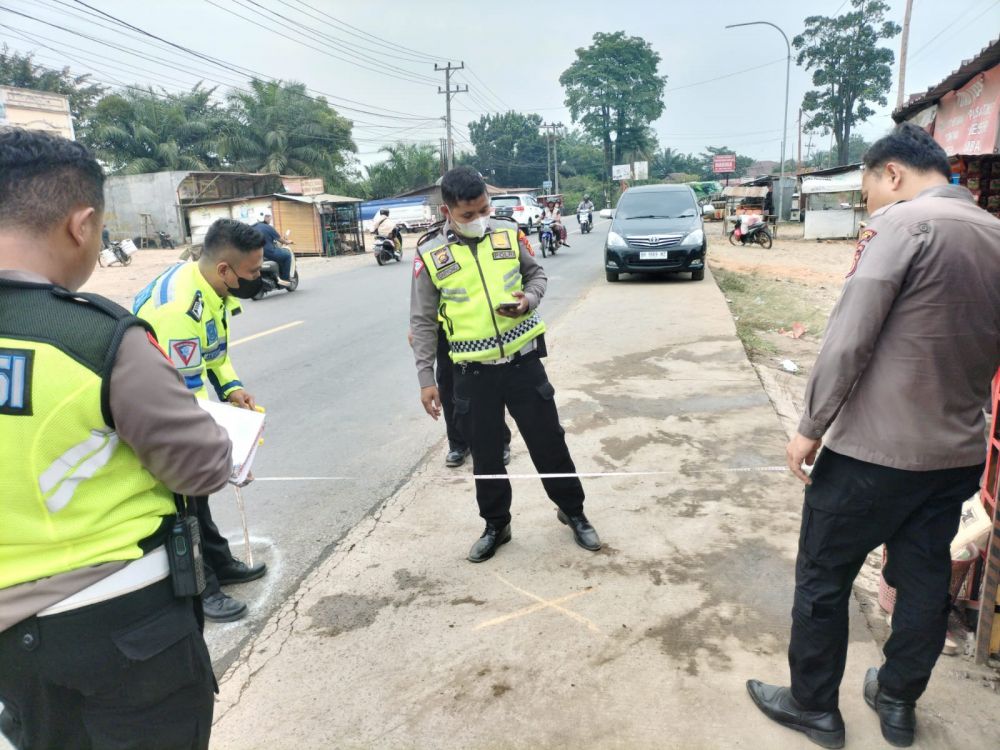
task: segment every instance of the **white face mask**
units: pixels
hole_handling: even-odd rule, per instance
[[[488,231],[488,217],[480,217],[468,223],[462,223],[452,219],[451,226],[460,234],[469,238],[479,238],[484,236]]]

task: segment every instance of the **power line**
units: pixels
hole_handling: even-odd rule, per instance
[[[306,48],[313,50],[336,60],[350,64],[365,70],[387,76],[392,78],[422,85],[430,85],[429,83],[412,76],[398,75],[394,73],[364,64],[350,58],[333,53],[308,43],[299,38],[282,32],[271,26],[266,25],[233,10],[218,4],[212,0],[205,0],[206,3],[277,36],[287,39]],[[285,24],[278,24],[286,28]]]
[[[939,31],[932,37],[923,44],[908,57],[911,62],[914,59],[933,42],[943,35],[957,23],[967,17],[965,16],[959,16]],[[959,31],[970,25],[998,5],[1000,5],[1000,0],[986,7],[983,11],[963,25]]]
[[[97,12],[126,28],[135,31],[143,36],[157,40],[185,53],[199,58],[238,75],[274,83],[277,79],[257,71],[232,64],[171,42],[104,12],[98,10]],[[0,10],[4,10],[27,19],[58,29],[75,37],[82,37],[108,47],[149,60],[146,56],[112,43],[13,9],[0,4]],[[397,111],[377,106],[372,107],[384,112],[374,112],[368,109],[338,104],[341,109],[357,112],[377,117],[402,120],[426,120],[406,113],[384,114]],[[313,91],[326,99],[330,99],[364,105],[364,103],[314,89],[306,89]],[[318,97],[292,92],[315,101],[323,103]],[[81,5],[92,8],[81,0],[73,0]]]

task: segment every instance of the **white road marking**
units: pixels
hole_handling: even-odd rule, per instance
[[[229,343],[230,348],[252,341],[256,339],[270,335],[302,324],[306,321],[301,320],[295,321],[245,337]]]

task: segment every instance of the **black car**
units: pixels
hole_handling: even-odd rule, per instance
[[[610,282],[618,281],[621,273],[653,274],[690,272],[692,280],[704,279],[707,244],[703,227],[702,213],[693,191],[685,185],[670,185],[662,184],[629,188],[619,199],[606,242],[605,253],[606,278]]]

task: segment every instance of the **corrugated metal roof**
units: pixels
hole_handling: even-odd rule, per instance
[[[931,87],[922,93],[911,95],[904,105],[892,113],[893,119],[897,122],[902,122],[925,107],[935,103],[948,92],[960,88],[977,74],[994,67],[1000,63],[1000,36],[981,50],[974,58],[963,61],[962,65],[937,85]]]

